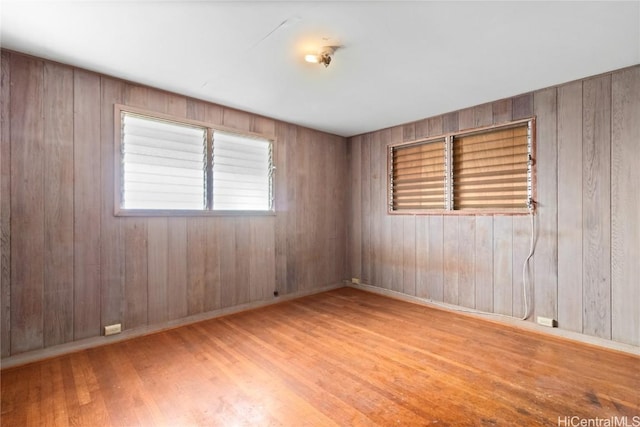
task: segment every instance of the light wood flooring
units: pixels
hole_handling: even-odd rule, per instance
[[[482,425],[557,426],[560,420],[626,417],[628,424],[640,419],[640,357],[566,341],[481,320],[405,302],[349,288],[341,289],[43,361],[1,371],[1,426],[136,426],[140,425],[301,426]]]

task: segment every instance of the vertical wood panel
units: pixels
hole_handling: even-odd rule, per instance
[[[475,243],[475,307],[479,310],[493,312],[494,283],[493,278],[494,257],[493,248],[493,217],[489,216],[476,216]]]
[[[458,118],[458,128],[455,130],[465,130],[470,129],[475,127],[474,114],[474,108],[468,108],[459,111]]]
[[[611,338],[611,274],[610,221],[611,197],[610,193],[611,109],[611,75],[584,81],[583,117],[583,200],[584,229],[583,238],[583,333],[606,338]]]
[[[506,123],[512,120],[512,99],[510,98],[494,102],[492,105],[493,124],[497,124]]]
[[[147,220],[148,270],[148,322],[151,324],[164,322],[168,320],[167,274],[170,260],[168,256],[168,237],[167,218],[150,218]]]
[[[11,129],[10,114],[11,76],[11,53],[2,50],[0,60],[0,356],[5,357],[11,353],[11,345],[10,341],[11,331]]]
[[[611,216],[612,222],[612,254],[612,339],[640,347],[640,310],[637,305],[640,300],[640,287],[637,282],[640,275],[640,223],[637,216],[640,211],[640,192],[637,187],[640,180],[640,169],[637,164],[640,157],[640,85],[640,67],[636,67],[614,74],[612,82],[612,160],[611,164],[612,196]]]
[[[512,98],[512,116],[513,120],[516,120],[531,117],[534,113],[534,98],[533,93],[528,93]]]
[[[482,127],[491,125],[493,122],[493,115],[492,104],[484,104],[473,108],[473,127]]]
[[[235,282],[231,284],[235,289],[236,304],[243,304],[249,302],[250,296],[249,281],[250,263],[250,229],[248,217],[238,218],[235,222],[236,261],[235,268]],[[305,284],[309,286],[313,283],[309,279]]]
[[[275,287],[275,271],[274,236],[273,218],[267,217],[250,218],[250,268],[249,272],[250,290],[250,301],[266,300],[268,296],[272,293]]]
[[[469,216],[460,216],[458,227],[458,255],[457,259],[458,281],[458,303],[464,307],[475,308],[476,303],[475,286],[475,274],[476,218]]]
[[[185,218],[171,218],[168,233],[169,262],[166,267],[167,269],[167,315],[169,320],[178,319],[187,316],[187,286],[188,282],[187,265],[187,223]]]
[[[557,319],[557,292],[558,287],[557,274],[557,237],[558,233],[557,224],[557,131],[556,88],[536,92],[534,98],[534,112],[537,117],[537,153],[536,157],[537,173],[537,232],[538,238],[534,257],[535,283],[535,293],[534,298],[535,316],[542,316]]]
[[[187,218],[187,281],[186,285],[187,313],[189,315],[197,314],[204,311],[205,280],[207,257],[206,232],[206,218]]]
[[[229,307],[237,304],[237,296],[234,287],[237,282],[236,273],[236,240],[235,223],[234,218],[226,217],[219,219],[219,224],[220,250],[219,254],[220,260],[220,278],[221,282],[220,297],[222,307]]]
[[[582,250],[583,231],[582,206],[582,121],[582,81],[562,86],[558,90],[558,248],[558,283],[562,285],[558,289],[558,324],[561,328],[578,332],[582,332],[583,321],[582,304],[583,299]]]
[[[443,132],[448,133],[453,132],[459,130],[459,112],[458,111],[449,113],[443,115]]]
[[[124,102],[125,84],[117,80],[101,77],[102,100],[101,109],[101,156],[102,196],[100,233],[101,279],[101,326],[109,325],[123,322],[124,308],[124,268],[125,264],[124,255],[124,237],[122,224],[123,220],[114,216],[114,191],[119,191],[114,188],[114,159],[115,155],[114,140],[114,131],[115,121],[113,104]]]
[[[370,135],[365,135],[362,140],[361,149],[361,206],[362,242],[361,257],[362,261],[361,270],[361,278],[364,283],[371,284],[372,255],[371,234],[371,219],[372,215],[371,194],[371,140]]]
[[[221,289],[222,285],[221,280],[222,260],[220,254],[221,238],[220,234],[222,225],[220,218],[210,218],[205,220],[202,228],[204,229],[204,249],[202,254],[204,266],[203,288],[201,296],[203,300],[202,310],[206,312],[212,310],[222,307],[221,298]],[[229,225],[231,228],[234,221],[229,221]],[[235,265],[230,265],[229,268],[234,269]],[[229,283],[233,287],[236,283]]]
[[[73,152],[73,69],[55,64],[46,63],[44,67],[44,130],[45,134],[44,163],[44,221],[45,243],[44,286],[44,345],[49,346],[59,344],[73,340],[73,274],[74,206],[73,199],[74,177]]]
[[[74,74],[74,116],[73,120],[74,176],[74,218],[75,222],[74,233],[74,339],[80,339],[100,335],[100,208],[101,198],[99,189],[102,185],[100,173],[100,77],[94,74],[76,70]]]
[[[379,133],[373,132],[369,141],[371,146],[370,153],[370,167],[371,179],[370,183],[371,211],[370,222],[371,260],[371,284],[378,286],[382,286],[381,252],[382,238],[380,230],[385,207],[385,203],[382,199],[380,189],[386,187],[386,178],[385,174],[381,174],[380,163],[387,159],[381,149]]]
[[[403,292],[406,294],[415,296],[416,292],[416,220],[415,216],[409,215],[403,217],[403,271]]]
[[[440,215],[429,216],[428,233],[429,238],[428,245],[428,255],[429,253],[428,265],[427,284],[429,297],[437,301],[444,301],[445,292],[443,278],[444,261],[443,258],[444,245],[443,240],[443,217]]]
[[[513,216],[494,216],[493,222],[493,312],[506,315],[512,315],[513,309],[513,292],[512,283],[516,271],[513,267]]]
[[[444,302],[457,305],[459,301],[458,276],[459,248],[458,228],[459,218],[456,216],[443,216],[443,274],[444,296]]]
[[[43,86],[43,62],[34,59],[15,55],[12,59],[10,72],[11,80],[10,118],[11,122],[11,308],[11,350],[14,354],[43,347],[43,298],[44,264],[44,217],[43,178],[40,172],[44,167]]]
[[[297,261],[299,256],[298,245],[298,206],[303,204],[298,202],[298,167],[299,163],[298,154],[300,147],[298,141],[298,128],[292,128],[289,133],[290,138],[287,142],[286,163],[287,203],[288,211],[287,215],[286,236],[286,250],[287,256],[286,260],[287,282],[286,293],[293,292],[298,289],[298,282]]]
[[[148,267],[147,220],[136,218],[126,218],[124,229],[125,257],[125,291],[124,296],[125,300],[124,307],[124,328],[129,329],[146,325],[148,321]]]
[[[429,216],[417,216],[415,219],[415,258],[416,262],[415,273],[415,295],[419,297],[426,298],[430,297],[428,284],[429,278]]]

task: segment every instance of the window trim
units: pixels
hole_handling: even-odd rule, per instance
[[[275,175],[277,154],[276,150],[277,144],[275,138],[263,134],[210,123],[203,121],[191,119],[120,104],[114,104],[114,151],[113,168],[114,216],[124,217],[128,216],[135,217],[187,217],[210,216],[218,217],[223,216],[275,216],[277,208],[275,194],[277,194],[275,187],[276,183]],[[122,112],[145,116],[155,119],[206,128],[207,134],[206,151],[208,169],[212,164],[212,136],[215,131],[225,132],[243,136],[264,139],[271,143],[272,170],[271,181],[271,190],[272,196],[271,209],[262,211],[254,210],[216,210],[208,208],[200,210],[125,209],[121,207],[122,169],[121,153],[122,145],[122,126],[121,116]],[[205,178],[207,188],[214,184],[212,171],[207,171]],[[207,191],[207,205],[212,207],[212,191]]]
[[[531,190],[532,210],[535,210],[535,203],[537,199],[536,148],[537,139],[536,134],[536,116],[482,127],[466,129],[461,131],[455,131],[418,139],[388,144],[386,149],[387,159],[387,205],[386,210],[388,215],[467,215],[480,216],[484,215],[519,216],[531,214],[531,210],[527,208],[517,209],[474,209],[454,210],[449,196],[454,187],[450,181],[452,175],[451,167],[452,143],[454,137],[468,136],[485,132],[513,127],[526,123],[530,123],[531,135],[531,160],[529,166],[531,170]],[[400,210],[393,210],[393,190],[392,186],[393,174],[393,149],[410,145],[421,144],[439,141],[444,139],[446,152],[444,158],[446,171],[445,178],[445,192],[448,196],[445,201],[446,209]]]

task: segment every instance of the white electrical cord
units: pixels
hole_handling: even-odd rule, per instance
[[[526,284],[526,274],[527,270],[528,262],[531,258],[533,256],[535,243],[535,223],[534,216],[533,212],[530,213],[531,223],[531,230],[530,249],[528,255],[523,264],[522,274],[523,284],[523,291],[524,307],[525,309],[524,314],[521,320],[526,320],[529,316],[529,312],[530,310],[528,302],[528,292]]]

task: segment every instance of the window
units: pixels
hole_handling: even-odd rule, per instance
[[[256,213],[273,212],[273,168],[272,141],[256,135],[241,134],[230,131],[217,129],[197,122],[175,120],[167,117],[152,115],[116,106],[119,133],[116,137],[116,213],[127,215],[164,215],[179,214],[194,215],[226,213]]]
[[[484,212],[527,212],[531,205],[533,187],[532,183],[533,123],[533,119],[502,126],[389,146],[389,212],[402,213],[421,213],[449,211]]]

